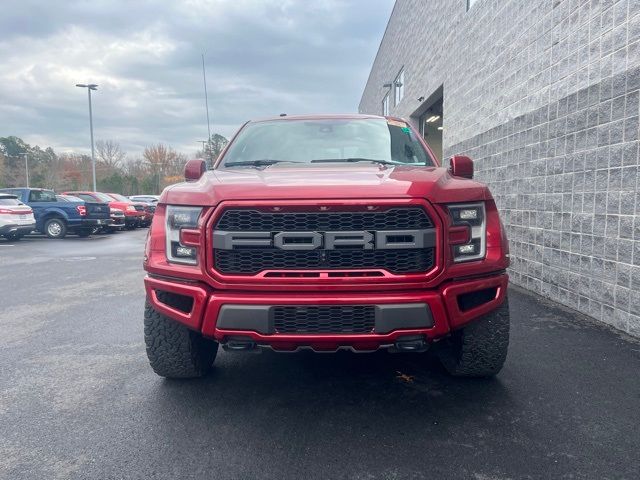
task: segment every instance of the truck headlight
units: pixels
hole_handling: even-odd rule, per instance
[[[470,230],[470,236],[468,243],[453,245],[453,257],[455,262],[461,262],[481,259],[485,257],[486,249],[486,215],[484,202],[469,204],[452,204],[447,206],[454,226],[467,226]]]
[[[168,205],[166,213],[166,251],[167,259],[171,262],[193,265],[197,264],[197,248],[192,246],[188,246],[180,244],[180,230],[183,228],[197,229],[198,225],[198,220],[202,210],[202,207],[192,207],[174,206]]]

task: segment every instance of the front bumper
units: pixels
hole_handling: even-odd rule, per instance
[[[0,227],[0,236],[9,235],[13,234],[24,235],[28,234],[32,231],[35,230],[36,226],[35,222],[31,224],[7,224]]]
[[[501,272],[490,276],[479,278],[450,281],[435,289],[425,290],[411,290],[389,293],[356,293],[340,291],[325,293],[296,292],[267,293],[214,290],[206,284],[162,277],[148,276],[144,280],[148,300],[154,309],[194,330],[223,343],[230,338],[242,337],[247,338],[259,345],[269,346],[277,350],[292,351],[304,346],[317,350],[333,350],[343,347],[366,351],[392,345],[402,336],[421,336],[431,341],[446,336],[450,331],[461,327],[493,310],[502,304],[506,296],[508,277],[506,273]],[[334,333],[311,334],[291,333],[274,333],[269,313],[273,306],[348,306],[370,305],[376,309],[376,326],[371,333],[350,334]],[[189,298],[186,309],[184,301],[180,306],[163,301],[163,292]],[[482,293],[482,302],[469,304],[468,299],[475,292]]]
[[[132,226],[139,226],[141,223],[141,217],[137,215],[126,215],[124,220],[127,227]]]
[[[116,228],[120,228],[125,226],[125,219],[124,215],[122,216],[112,216],[110,217],[112,222],[110,226]]]

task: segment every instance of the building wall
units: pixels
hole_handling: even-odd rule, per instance
[[[427,98],[442,84],[444,91],[444,157],[464,153],[474,158],[477,178],[490,184],[509,234],[512,257],[511,281],[632,334],[640,336],[640,203],[639,182],[640,0],[478,0],[468,12],[465,0],[397,0],[359,106],[362,113],[381,113],[383,87],[405,66],[405,99],[389,113],[416,121],[421,97]]]

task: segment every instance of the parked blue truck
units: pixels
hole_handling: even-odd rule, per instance
[[[96,227],[108,226],[111,222],[109,205],[105,203],[83,202],[85,201],[74,202],[60,201],[53,190],[37,188],[0,188],[0,192],[15,194],[18,199],[32,208],[36,222],[36,231],[44,234],[50,238],[64,238],[68,232],[82,237],[88,237]]]

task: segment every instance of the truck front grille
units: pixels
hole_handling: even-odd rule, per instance
[[[375,307],[370,305],[350,305],[346,306],[277,306],[272,308],[275,332],[277,333],[318,334],[358,334],[371,333],[375,325]]]
[[[400,242],[407,241],[406,232],[418,232],[420,236],[432,231],[435,239],[434,224],[424,209],[417,207],[395,207],[378,211],[269,212],[248,208],[237,208],[225,210],[214,226],[214,269],[223,274],[238,275],[255,275],[266,270],[385,270],[392,274],[422,273],[431,269],[435,262],[435,243],[420,247],[393,244],[379,245],[377,239],[365,248],[361,245],[341,245],[331,248],[327,246],[326,232],[339,233],[360,233],[374,238],[377,232],[400,232],[393,238]],[[297,241],[300,245],[309,240],[296,238],[297,232],[306,232],[316,236],[317,247],[305,249],[293,244]],[[289,234],[292,243],[283,248],[276,246],[275,237],[281,233]],[[228,245],[222,245],[223,236],[231,234],[247,240],[245,244],[235,240]]]

